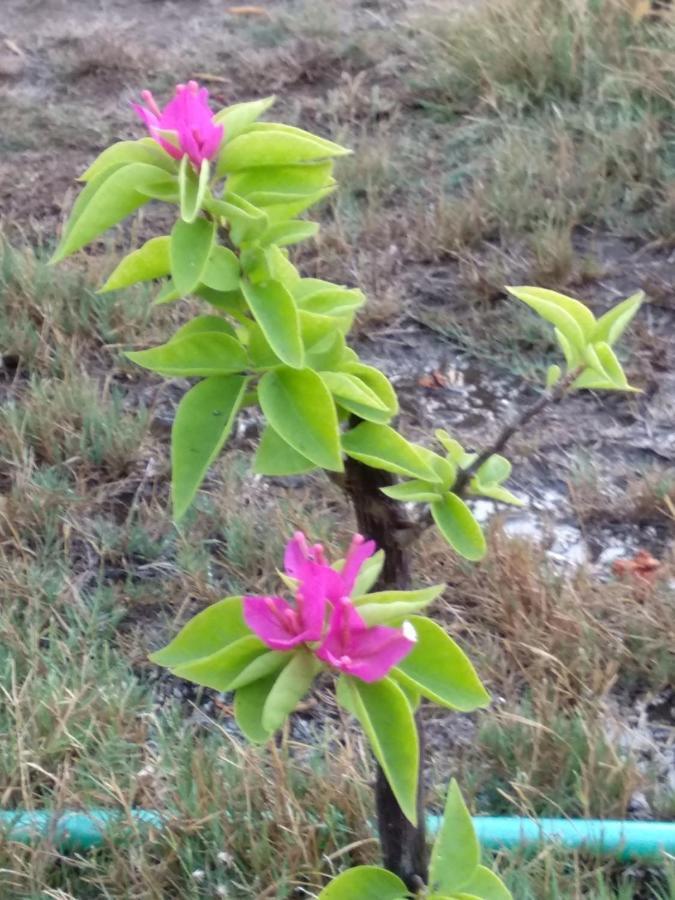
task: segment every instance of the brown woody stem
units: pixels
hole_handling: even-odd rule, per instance
[[[380,488],[395,482],[389,474],[348,458],[345,465],[344,488],[351,500],[360,532],[372,539],[385,554],[384,566],[376,586],[377,590],[395,589],[404,590],[410,586],[410,578],[408,552],[401,538],[409,529],[411,524],[402,505],[381,493]],[[375,793],[378,826],[384,865],[404,881],[409,890],[416,892],[428,882],[428,860],[424,812],[422,761],[418,773],[417,806],[418,826],[413,826],[403,813],[380,766],[377,766]],[[417,715],[416,722],[420,743],[420,760],[424,756],[422,722]]]

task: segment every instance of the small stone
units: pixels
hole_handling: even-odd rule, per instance
[[[649,819],[652,815],[651,807],[644,793],[640,791],[635,791],[630,798],[628,805],[628,813],[632,818],[639,819]]]

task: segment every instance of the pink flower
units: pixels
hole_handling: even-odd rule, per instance
[[[245,596],[244,601],[244,619],[251,630],[256,634],[271,648],[277,650],[289,650],[302,643],[312,643],[321,640],[324,630],[326,614],[326,600],[323,581],[320,574],[313,574],[311,578],[301,584],[297,591],[294,606],[278,596]]]
[[[304,581],[319,570],[324,572],[326,597],[331,603],[335,603],[343,597],[350,597],[361,568],[366,560],[375,553],[376,546],[374,541],[367,541],[359,534],[354,535],[341,571],[337,572],[327,564],[322,545],[318,544],[309,547],[303,532],[296,532],[293,538],[287,545],[284,560],[285,570],[288,575],[300,581]]]
[[[143,91],[141,96],[149,108],[134,103],[134,109],[146,125],[152,137],[174,158],[179,160],[187,154],[196,169],[200,168],[203,160],[210,160],[216,155],[224,135],[224,126],[215,123],[212,112],[208,104],[208,92],[206,88],[200,88],[195,81],[177,85],[175,96],[161,111],[149,90]]]
[[[411,651],[416,641],[414,626],[407,622],[399,629],[386,626],[368,627],[347,597],[343,597],[335,603],[326,638],[316,652],[318,658],[339,670],[367,682],[373,682],[385,677],[392,668]]]

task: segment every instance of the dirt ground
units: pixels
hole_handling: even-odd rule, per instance
[[[142,130],[129,105],[144,87],[165,98],[175,83],[194,77],[208,85],[215,106],[278,93],[275,116],[356,146],[355,161],[343,176],[362,175],[369,191],[381,175],[371,157],[404,134],[412,144],[409,161],[421,183],[435,183],[444,166],[444,144],[461,123],[428,119],[416,90],[416,61],[407,51],[419,5],[408,0],[272,1],[247,6],[213,0],[5,0],[0,11],[0,207],[3,235],[13,243],[51,247],[76,193],[75,178],[109,142],[141,136]],[[627,376],[642,393],[604,397],[584,393],[551,410],[511,444],[509,455],[514,464],[513,489],[527,502],[523,509],[503,511],[482,500],[475,505],[479,519],[536,545],[560,577],[574,577],[581,568],[602,584],[612,579],[614,563],[645,549],[672,572],[675,508],[675,245],[672,241],[579,226],[571,235],[575,263],[558,286],[588,302],[596,313],[639,289],[648,294],[626,346]],[[510,407],[532,400],[553,352],[552,341],[509,301],[502,283],[520,283],[531,271],[527,255],[518,242],[508,249],[487,241],[462,253],[425,253],[414,238],[423,221],[398,212],[387,194],[386,227],[370,229],[371,241],[360,241],[346,226],[339,206],[328,204],[322,213],[324,236],[298,259],[309,272],[364,287],[372,303],[357,328],[361,355],[387,372],[401,397],[403,427],[416,436],[444,427],[469,447],[482,447],[510,414]],[[642,740],[658,744],[659,784],[675,791],[675,708],[667,682],[612,696],[608,716],[617,728],[616,745],[635,747]],[[437,760],[447,756],[447,748],[471,743],[474,726],[439,717],[431,731],[431,748]],[[160,390],[152,379],[138,388],[155,415],[154,429],[167,446],[167,428],[179,392]],[[154,220],[148,217],[118,239],[124,243],[152,230]],[[248,451],[256,435],[255,421],[239,433],[235,446]],[[176,690],[175,682],[162,677],[157,689],[161,701]],[[312,734],[298,717],[299,738]],[[105,256],[109,243],[91,252]],[[464,6],[445,2],[448,13]]]

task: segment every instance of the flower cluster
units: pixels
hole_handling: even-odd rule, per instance
[[[375,543],[355,534],[344,563],[339,571],[328,565],[321,544],[309,545],[303,533],[297,532],[286,548],[284,566],[289,581],[295,585],[295,601],[293,605],[279,596],[245,596],[244,601],[244,618],[249,627],[273,650],[288,651],[303,643],[311,648],[318,659],[332,667],[367,682],[377,681],[410,652],[417,640],[413,626],[406,622],[400,629],[386,626],[367,626],[351,598],[361,567],[375,552]]]
[[[175,96],[161,111],[149,90],[143,91],[141,96],[147,105],[134,104],[134,108],[147,127],[152,137],[174,158],[179,160],[187,155],[196,169],[200,168],[203,161],[212,159],[218,151],[224,135],[224,126],[215,122],[213,113],[208,104],[208,92],[206,88],[201,88],[194,80],[184,84],[177,85]]]

